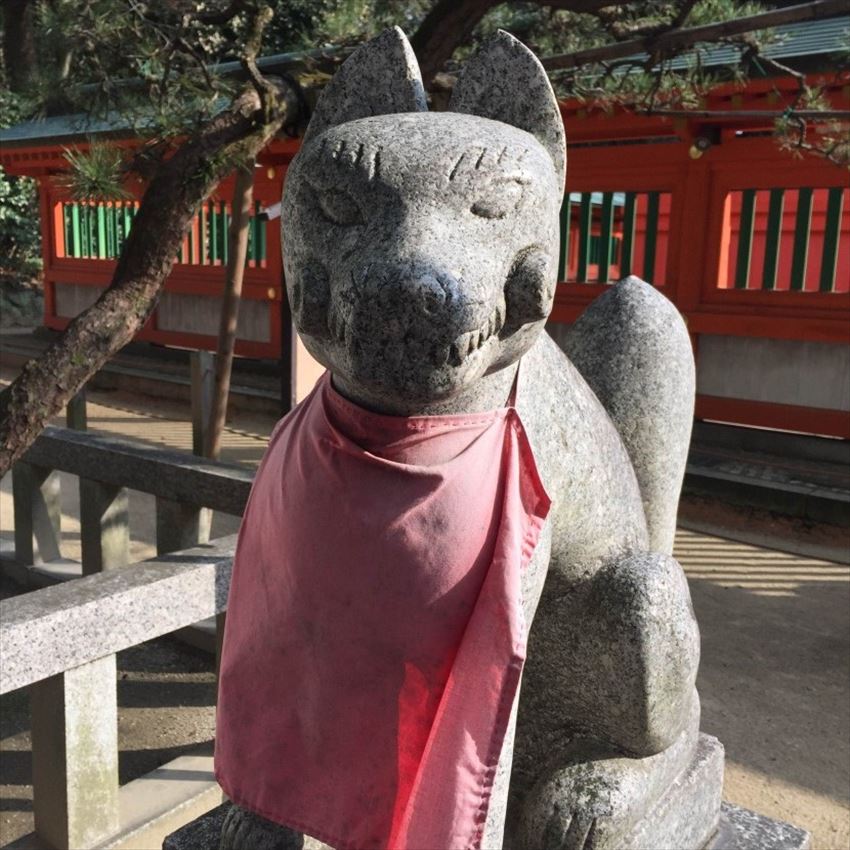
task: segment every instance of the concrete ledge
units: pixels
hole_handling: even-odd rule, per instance
[[[167,835],[221,804],[224,796],[214,777],[212,747],[208,746],[198,754],[182,756],[120,788],[119,811],[121,830],[116,836],[97,846],[96,850],[149,850],[160,846]]]
[[[225,609],[236,540],[235,534],[202,546],[136,564],[130,568],[105,572],[52,586],[0,602],[0,693],[6,693],[215,615]]]
[[[179,757],[146,775],[119,788],[119,832],[90,850],[152,850],[161,846],[167,835],[194,821],[221,804],[224,796],[213,775],[212,745],[203,745],[196,753]],[[51,850],[35,833],[31,833],[6,846],[6,850]]]
[[[824,464],[828,467],[838,466],[846,470],[850,463],[850,441],[768,429],[701,421],[694,422],[692,443],[699,447],[711,447],[746,453],[765,454],[802,461],[811,461]]]
[[[176,450],[150,446],[124,438],[48,425],[24,455],[24,461],[35,466],[69,473],[108,484],[154,494],[159,498],[201,506],[238,516],[242,515],[253,483],[254,471],[238,464],[214,461]]]
[[[50,586],[83,577],[81,562],[63,558],[47,562],[38,566],[18,564],[14,559],[14,547],[11,545],[9,557],[0,546],[0,574],[11,579],[22,587],[31,590]],[[185,644],[213,654],[217,651],[216,618],[211,617],[177,630],[171,634]]]
[[[747,470],[737,470],[723,469],[719,464],[713,468],[696,461],[694,451],[687,466],[683,488],[685,493],[707,497],[734,504],[768,510],[784,515],[812,521],[850,527],[850,493],[844,490],[791,481],[780,481],[758,477]]]
[[[129,344],[92,376],[88,383],[89,388],[107,391],[118,391],[187,403],[191,402],[189,351],[136,341]],[[233,365],[233,382],[230,389],[230,397],[239,409],[279,417],[282,413],[280,390],[280,365],[278,361],[252,359],[237,357]],[[40,326],[33,332],[7,334],[0,344],[0,353],[4,366],[18,370],[32,358],[40,355],[58,334]]]

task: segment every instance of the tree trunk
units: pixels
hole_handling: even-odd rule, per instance
[[[451,57],[458,46],[466,42],[481,19],[500,0],[439,0],[423,20],[411,39],[411,45],[418,58],[424,84],[427,90],[434,77]]]
[[[34,20],[34,3],[30,0],[3,0],[3,24],[4,28],[3,43],[4,66],[8,85],[11,91],[18,93],[25,91],[33,79],[36,70],[37,60],[33,28]]]
[[[429,90],[434,77],[452,56],[457,47],[468,42],[472,32],[489,10],[500,4],[501,0],[439,0],[423,20],[411,40],[411,44],[418,58],[425,88]],[[540,0],[539,5],[580,13],[593,13],[606,6],[616,5],[616,0]]]
[[[205,456],[218,460],[226,417],[242,286],[247,255],[249,223],[253,205],[254,158],[245,167],[238,169],[231,204],[232,214],[230,226],[228,259],[215,364],[215,384],[205,449]]]
[[[150,316],[177,255],[187,229],[203,201],[234,166],[256,156],[298,108],[296,95],[287,85],[264,116],[258,95],[253,90],[239,97],[232,108],[214,118],[180,146],[173,156],[161,165],[147,189],[110,284],[95,304],[76,317],[55,343],[38,358],[27,363],[15,381],[0,394],[0,475],[4,474],[38,436],[44,426],[113,354],[127,344]]]

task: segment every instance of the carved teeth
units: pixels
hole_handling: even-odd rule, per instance
[[[504,324],[505,304],[500,299],[500,302],[480,327],[459,336],[450,347],[448,361],[455,366],[460,365],[464,359],[475,351],[480,350],[489,339],[500,332]]]
[[[496,333],[500,333],[504,325],[506,312],[506,306],[504,302],[500,300],[499,304],[497,306],[495,314],[495,324],[493,332]]]

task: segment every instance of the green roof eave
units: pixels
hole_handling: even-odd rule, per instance
[[[129,126],[118,118],[111,119],[94,120],[83,114],[54,116],[25,122],[6,128],[0,129],[0,147],[24,147],[45,145],[66,144],[87,139],[91,137],[107,137],[112,138],[131,137],[135,135]]]

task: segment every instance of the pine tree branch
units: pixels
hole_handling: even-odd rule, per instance
[[[216,26],[221,26],[229,22],[239,14],[247,10],[248,2],[245,0],[232,0],[226,7],[218,11],[213,11],[196,13],[197,19],[204,24]]]
[[[699,0],[683,0],[679,9],[676,15],[669,25],[671,29],[679,29],[684,25],[692,10]]]
[[[293,121],[300,106],[299,94],[286,82],[271,95],[272,81],[263,81],[268,100],[263,103],[258,92],[252,88],[236,99],[230,109],[215,116],[178,146],[173,156],[162,161],[145,193],[116,266],[111,283],[94,304],[74,319],[59,338],[39,357],[28,362],[14,382],[0,393],[0,475],[4,474],[38,436],[48,420],[64,406],[116,351],[128,343],[144,324],[155,307],[165,281],[174,264],[186,232],[202,203],[234,168],[256,156],[282,128],[284,123]]]
[[[569,11],[575,13],[596,14],[600,9],[610,8],[613,12],[617,13],[620,8],[631,4],[634,0],[625,0],[625,2],[618,3],[611,0],[545,0],[539,4],[545,6],[558,10]]]
[[[723,38],[772,27],[781,24],[836,16],[846,11],[847,0],[815,0],[811,2],[731,20],[690,28],[675,30],[652,36],[592,48],[567,54],[546,57],[540,60],[547,70],[576,68],[581,66],[615,59],[626,58],[638,53],[665,54],[702,42],[713,41]]]
[[[661,115],[673,117],[731,120],[740,119],[749,121],[753,119],[763,119],[767,122],[780,118],[793,115],[805,120],[824,121],[850,121],[850,110],[821,110],[817,109],[805,110],[711,110],[653,108],[643,111],[647,115]]]

